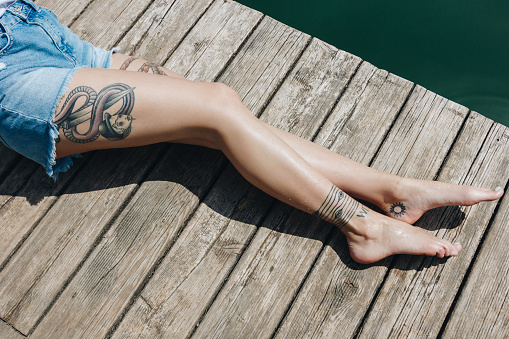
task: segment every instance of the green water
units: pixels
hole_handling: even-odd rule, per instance
[[[503,124],[509,127],[509,1],[505,0],[442,0],[414,1],[390,0],[384,1],[368,0],[306,0],[240,0],[240,2],[286,24],[360,57],[376,66],[414,82]]]

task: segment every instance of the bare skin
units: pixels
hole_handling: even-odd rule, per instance
[[[200,145],[221,150],[244,177],[260,189],[280,200],[308,213],[312,213],[337,225],[346,236],[352,258],[361,263],[371,263],[396,253],[421,254],[440,257],[457,255],[462,246],[435,237],[423,230],[411,225],[428,209],[448,205],[468,205],[501,198],[503,190],[498,191],[402,178],[364,166],[313,143],[278,129],[259,120],[243,105],[235,92],[223,84],[191,82],[171,71],[142,60],[115,53],[111,70],[95,69],[78,69],[66,94],[55,112],[55,121],[60,127],[60,140],[57,144],[57,158],[98,149],[132,147],[162,142],[176,142]],[[368,201],[380,207],[388,216],[380,215],[350,197]]]

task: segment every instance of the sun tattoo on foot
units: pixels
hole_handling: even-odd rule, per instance
[[[406,211],[406,208],[403,203],[399,202],[391,205],[390,210],[390,214],[394,216],[395,217],[400,217],[404,215]]]
[[[364,218],[368,214],[368,209],[333,185],[325,200],[317,211],[313,214],[336,225],[341,229],[343,227],[355,216]]]
[[[126,84],[116,83],[105,87],[98,93],[92,88],[88,86],[80,86],[71,91],[67,97],[61,110],[56,116],[54,121],[58,128],[63,130],[63,133],[68,140],[78,143],[86,143],[91,142],[102,136],[109,140],[115,141],[125,139],[131,132],[132,123],[134,119],[131,115],[135,103],[134,88]],[[78,99],[81,104],[76,107]],[[61,141],[58,138],[56,142]]]

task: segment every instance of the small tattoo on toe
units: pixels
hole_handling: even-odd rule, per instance
[[[406,208],[403,203],[399,202],[391,205],[390,210],[390,214],[396,217],[400,217],[404,215],[406,211]]]

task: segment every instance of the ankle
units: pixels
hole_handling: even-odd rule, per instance
[[[341,230],[347,238],[351,239],[355,238],[357,239],[361,238],[364,240],[368,240],[372,238],[378,227],[380,221],[378,216],[382,216],[376,212],[366,207],[362,207],[368,212],[364,217],[358,217],[354,218],[344,226]]]
[[[390,174],[387,174],[387,178],[384,178],[385,182],[381,194],[381,204],[378,206],[384,208],[391,205],[396,202],[402,201],[407,199],[406,193],[408,192],[408,187],[410,183],[410,179],[405,178]]]

